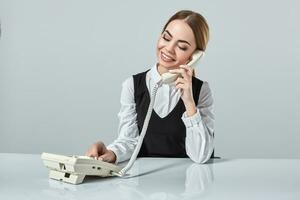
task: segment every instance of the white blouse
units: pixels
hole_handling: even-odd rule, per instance
[[[181,117],[186,128],[186,142],[185,140],[186,152],[190,159],[197,163],[204,163],[211,158],[210,157],[214,148],[213,140],[214,126],[213,100],[211,91],[207,82],[203,81],[197,106],[197,112],[192,116],[188,117],[185,111]],[[117,158],[116,163],[122,162],[126,160],[130,159],[139,138],[139,133],[137,123],[137,116],[134,98],[134,88],[133,77],[131,76],[123,82],[120,102],[121,104],[121,108],[118,114],[119,122],[118,132],[119,134],[117,139],[112,143],[107,146],[107,149],[111,150],[115,153]],[[174,85],[163,84],[158,90],[155,98],[154,109],[157,114],[162,118],[168,115],[174,108],[180,99],[181,92],[177,90]],[[162,79],[157,69],[156,63],[146,74],[146,85],[151,95],[154,85]]]

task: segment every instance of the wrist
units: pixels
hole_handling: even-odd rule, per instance
[[[190,117],[194,115],[195,113],[196,115],[197,109],[197,108],[194,101],[192,102],[185,103],[186,113],[188,117]]]

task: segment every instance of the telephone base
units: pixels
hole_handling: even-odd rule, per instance
[[[59,155],[55,154],[43,153],[41,157],[45,166],[49,169],[49,178],[56,180],[62,181],[67,183],[78,184],[82,183],[86,175],[104,177],[114,176],[118,176],[122,168],[119,166],[109,163],[94,159],[90,157],[84,156],[69,156]]]
[[[82,174],[77,174],[64,172],[52,170],[50,170],[49,173],[49,178],[59,181],[61,181],[73,184],[78,184],[82,183],[86,175]]]

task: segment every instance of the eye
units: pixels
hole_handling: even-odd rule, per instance
[[[186,47],[182,47],[178,46],[181,50],[186,51],[188,49]]]
[[[169,41],[171,40],[167,38],[166,35],[162,35],[164,36],[162,38],[167,41]]]

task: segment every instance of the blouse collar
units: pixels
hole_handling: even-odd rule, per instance
[[[155,83],[159,83],[157,82],[161,81],[161,76],[158,71],[157,63],[155,64],[154,65],[150,70],[151,78]]]

